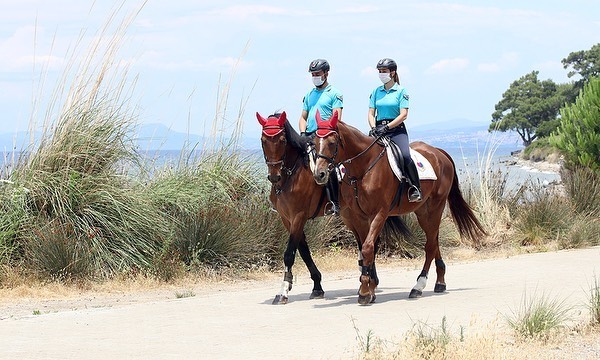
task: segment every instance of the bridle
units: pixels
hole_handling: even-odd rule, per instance
[[[328,171],[332,171],[335,167],[339,167],[340,165],[349,164],[354,160],[360,157],[370,150],[378,140],[377,138],[366,148],[356,155],[348,159],[338,162],[335,160],[338,154],[340,143],[343,149],[343,144],[340,140],[341,137],[336,129],[329,127],[324,128],[318,128],[330,131],[325,135],[319,137],[323,139],[332,135],[336,135],[336,145],[335,150],[331,158],[319,152],[316,155],[317,158],[322,158],[326,160],[328,164]],[[385,147],[384,147],[373,163],[369,166],[365,172],[359,179],[363,178],[375,165],[382,157],[385,152]]]
[[[283,174],[287,175],[283,183],[279,186],[276,184],[282,181],[282,178],[276,182],[271,182],[272,186],[275,190],[276,195],[281,194],[287,182],[292,176],[298,168],[298,159],[300,156],[300,154],[298,155],[293,163],[293,167],[289,168],[286,164],[285,160],[286,160],[287,151],[284,150],[283,156],[280,160],[270,161],[266,155],[263,147],[263,155],[265,163],[268,167],[274,167],[279,166],[279,172]],[[268,126],[263,129],[277,129],[285,131],[285,129],[277,127],[268,127]],[[284,136],[284,140],[283,144],[284,148],[287,147],[287,137]]]

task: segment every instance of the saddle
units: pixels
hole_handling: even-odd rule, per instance
[[[386,152],[391,169],[399,181],[402,181],[405,177],[402,171],[404,168],[404,159],[399,148],[389,137],[383,136],[380,140],[386,148]],[[414,149],[410,148],[410,154],[412,159],[416,166],[418,175],[420,180],[437,180],[437,176],[430,163],[425,157]]]

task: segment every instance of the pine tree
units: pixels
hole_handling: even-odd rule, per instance
[[[570,167],[577,166],[584,166],[600,173],[600,78],[596,77],[590,79],[578,96],[574,104],[567,105],[561,109],[560,114],[561,114],[560,125],[550,138],[550,143],[562,151],[565,157],[566,165]]]

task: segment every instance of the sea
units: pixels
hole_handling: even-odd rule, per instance
[[[508,189],[517,188],[525,184],[537,184],[544,186],[560,182],[560,175],[555,172],[537,170],[531,167],[518,165],[514,153],[522,149],[513,145],[502,144],[492,147],[483,147],[468,143],[457,145],[433,145],[441,148],[448,152],[455,162],[459,183],[479,184],[481,176],[491,173],[500,174],[505,177]],[[145,164],[151,172],[169,167],[174,167],[186,162],[193,163],[194,157],[201,155],[185,153],[179,150],[149,150],[142,153],[142,158],[146,160]],[[0,171],[0,179],[8,179],[15,163],[19,161],[19,152],[6,152],[0,153],[0,163],[2,167]],[[261,149],[254,149],[239,150],[242,158],[253,163],[256,167],[258,174],[262,171],[267,172]]]

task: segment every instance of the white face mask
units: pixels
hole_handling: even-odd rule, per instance
[[[379,77],[383,84],[384,84],[388,83],[391,79],[390,73],[379,73]]]
[[[322,77],[323,76],[313,76],[312,79],[313,84],[317,87],[321,86],[325,81]]]

